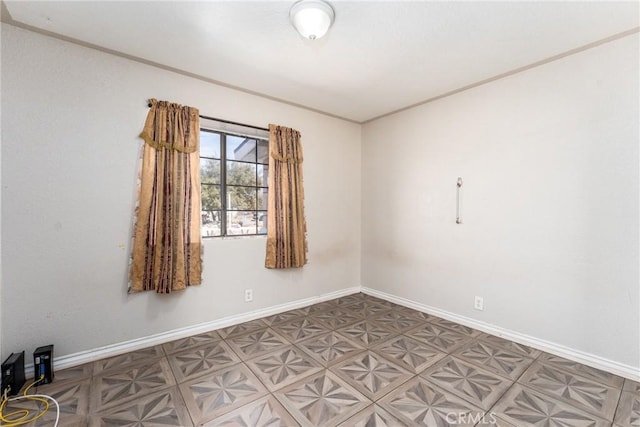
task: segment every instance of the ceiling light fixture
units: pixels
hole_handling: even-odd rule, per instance
[[[320,38],[325,35],[333,23],[335,15],[332,7],[326,2],[322,0],[300,0],[293,5],[290,10],[290,19],[292,24],[300,34],[304,37],[312,40]]]

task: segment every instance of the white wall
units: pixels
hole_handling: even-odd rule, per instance
[[[365,286],[632,366],[640,368],[640,298],[638,264],[638,139],[638,36],[632,36],[444,99],[366,124],[361,139],[360,126],[183,76],[2,24],[1,278],[2,296],[0,303],[2,357],[25,348],[28,355],[36,346],[55,342],[57,357],[360,285]],[[281,272],[263,269],[264,238],[206,240],[204,284],[173,295],[125,294],[139,139],[149,96],[195,106],[204,114],[257,125],[275,123],[297,128],[303,133],[305,186],[311,263],[301,270]],[[464,177],[464,225],[455,226],[455,179]],[[485,297],[485,311],[472,310],[474,294]],[[245,287],[254,288],[255,303],[242,302]]]
[[[2,328],[4,353],[25,349],[29,355],[36,346],[54,342],[57,357],[246,312],[360,285],[361,126],[197,80],[2,24],[2,284]],[[152,97],[199,107],[201,114],[262,126],[272,123],[293,127],[302,132],[305,159],[304,170],[310,263],[301,270],[277,271],[264,269],[265,238],[205,240],[204,284],[166,297],[150,293],[126,295],[126,283],[139,148],[142,140],[138,138],[147,113],[146,100]],[[250,287],[254,289],[254,303],[243,303],[243,289]]]
[[[640,367],[639,230],[639,87],[638,34],[470,90],[369,123],[363,127],[363,240],[362,285],[374,289],[636,368]],[[463,225],[455,225],[455,186],[458,175],[463,177]],[[484,296],[485,311],[473,311],[474,295]]]

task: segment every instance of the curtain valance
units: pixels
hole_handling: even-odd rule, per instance
[[[149,99],[150,108],[141,137],[148,144],[157,149],[163,148],[177,151],[185,153],[193,153],[198,150],[199,120],[199,111],[195,108],[165,101],[159,101],[155,99]]]

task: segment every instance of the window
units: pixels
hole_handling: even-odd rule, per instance
[[[213,237],[235,235],[265,235],[267,228],[268,160],[268,138],[242,136],[224,131],[210,129],[202,127],[200,131],[200,159],[202,210],[202,222],[201,231],[203,237]]]

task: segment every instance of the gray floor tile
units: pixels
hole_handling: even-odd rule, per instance
[[[288,340],[274,331],[270,328],[261,330],[238,336],[229,337],[225,340],[242,359],[247,359],[260,356],[275,350],[290,345]]]
[[[362,316],[360,316],[342,307],[329,310],[313,315],[312,318],[316,320],[324,326],[330,329],[335,329],[351,325],[363,320]]]
[[[415,377],[383,398],[377,403],[382,407],[402,421],[404,426],[448,427],[453,425],[460,426],[473,426],[484,413],[481,409],[454,395],[443,390],[421,377]]]
[[[405,336],[401,335],[375,345],[372,350],[383,356],[388,358],[408,370],[416,374],[422,372],[423,370],[437,362],[446,356],[446,354],[428,345]]]
[[[399,305],[394,305],[390,310],[397,313],[401,313],[402,315],[407,317],[414,318],[424,321],[426,321],[425,319],[425,315],[424,313],[414,309],[407,307]]]
[[[276,314],[271,316],[266,317],[262,319],[265,323],[271,326],[287,322],[298,319],[306,316],[299,311],[294,310]]]
[[[453,352],[452,355],[458,358],[506,377],[514,381],[532,364],[534,360],[512,351],[508,350],[501,346],[480,340],[476,340]]]
[[[493,427],[521,427],[514,424],[506,421],[498,417],[493,413],[489,413],[484,416],[484,424],[478,424],[477,427],[482,427],[486,425]]]
[[[379,406],[374,404],[357,413],[357,414],[343,423],[341,423],[339,427],[397,427],[402,426],[402,422],[385,410]]]
[[[162,346],[166,354],[170,354],[213,343],[220,341],[221,337],[217,331],[208,332],[188,337],[163,344]]]
[[[130,365],[145,361],[151,363],[165,356],[162,346],[159,345],[134,351],[105,359],[98,360],[94,363],[93,372],[94,375],[98,375],[104,372],[123,369]]]
[[[586,365],[575,362],[568,359],[546,353],[544,353],[537,359],[541,362],[546,364],[593,380],[616,388],[622,388],[624,382],[624,378],[618,376],[601,370],[590,367]]]
[[[536,361],[522,376],[518,381],[519,383],[563,401],[572,406],[580,408],[602,418],[612,421],[621,390],[595,381]]]
[[[423,325],[405,332],[404,335],[429,345],[445,353],[449,353],[462,346],[472,341],[473,337],[461,333],[453,330],[429,323]]]
[[[367,321],[362,321],[353,325],[337,329],[336,331],[342,335],[358,342],[366,347],[370,347],[395,335],[394,332],[375,323]]]
[[[147,395],[175,385],[175,379],[167,361],[164,357],[149,364],[144,362],[129,366],[119,371],[107,371],[93,378],[91,402],[90,408],[92,412],[98,412],[106,409]]]
[[[321,372],[289,386],[274,393],[274,395],[301,425],[307,427],[332,427],[336,426],[370,405],[371,401],[343,380],[339,378],[332,373],[325,370]]]
[[[485,410],[489,410],[493,405],[514,382],[481,368],[450,356],[448,356],[419,375],[443,389],[464,399]]]
[[[360,302],[340,307],[360,317],[365,318],[369,318],[377,315],[381,313],[387,312],[392,309],[388,306],[379,304],[365,300]]]
[[[164,427],[219,426],[367,426],[474,426],[523,427],[529,426],[568,427],[640,427],[640,383],[629,380],[489,334],[484,334],[446,320],[364,294],[356,294],[163,344],[56,372],[54,382],[32,391],[50,394],[60,401],[61,417],[59,427],[114,426]],[[4,413],[23,407],[35,415],[45,406],[35,401],[9,402]],[[40,419],[26,427],[52,426],[56,411],[51,409]]]
[[[595,416],[537,391],[516,384],[504,395],[492,409],[496,416],[509,422],[519,427],[608,427],[610,422]]]
[[[411,378],[415,374],[390,361],[371,351],[366,351],[349,358],[331,367],[330,370],[373,401],[377,400]]]
[[[37,392],[51,396],[59,403],[60,412],[59,427],[68,426],[82,426],[86,425],[86,418],[89,411],[91,378],[87,378],[73,382],[69,381],[58,383],[54,382],[37,388]],[[25,409],[31,412],[30,419],[44,409],[44,405],[30,400],[19,400],[21,401],[10,402],[3,411],[3,415],[7,416],[15,410]],[[38,427],[43,426],[52,426],[56,417],[55,406],[50,402],[50,408],[45,415],[29,425]],[[35,392],[32,388],[28,394],[34,394]]]
[[[257,377],[243,364],[237,364],[183,384],[179,386],[190,415],[196,426],[211,421],[246,404],[250,403],[268,394],[267,390]]]
[[[240,359],[227,343],[222,341],[218,341],[211,344],[187,350],[167,356],[167,358],[177,381],[179,383],[193,379],[235,364],[240,363]]]
[[[289,346],[274,351],[260,357],[252,359],[246,362],[247,366],[255,373],[262,382],[270,391],[274,391],[315,373],[319,372],[324,369],[320,364],[304,352],[294,346]]]
[[[301,349],[319,362],[326,368],[345,359],[363,351],[366,348],[361,344],[332,331],[324,334],[307,339],[296,344]]]
[[[318,303],[313,305],[309,307],[308,314],[309,315],[310,315],[335,308],[336,308],[336,305],[330,301],[323,301],[325,302]]]
[[[170,426],[191,427],[193,424],[182,399],[177,387],[172,387],[140,398],[129,401],[105,411],[93,415],[89,417],[89,427],[120,426]]]
[[[396,308],[403,307],[399,305],[389,301],[387,301],[383,299],[371,296],[365,295],[363,299],[368,302],[369,302],[390,308],[394,309]]]
[[[432,317],[428,322],[453,330],[462,333],[462,334],[475,337],[480,335],[482,333],[475,329],[441,318],[437,317]]]
[[[623,390],[626,391],[634,393],[640,394],[640,382],[633,381],[629,379],[625,379]]]
[[[365,300],[365,297],[360,293],[355,293],[357,294],[353,294],[342,297],[332,300],[333,303],[338,306],[349,305],[351,304],[360,302]]]
[[[310,311],[312,306],[307,306],[288,311],[288,313],[295,314],[301,317],[305,317],[310,315],[311,314]]]
[[[252,321],[241,323],[217,330],[221,337],[225,339],[249,333],[263,330],[267,328],[268,324],[261,319],[257,319]]]
[[[483,333],[484,334],[479,335],[478,339],[491,344],[499,346],[507,350],[518,354],[525,357],[536,359],[542,352],[538,350],[532,348],[500,337]]]
[[[424,320],[428,322],[439,319],[439,317],[429,314],[425,312],[420,312],[422,311],[415,310],[416,316],[417,316]]]
[[[294,427],[299,425],[280,403],[272,396],[268,395],[248,404],[244,405],[239,408],[213,420],[204,424],[203,427],[218,427],[222,426],[235,427]]]
[[[288,322],[272,326],[272,329],[293,343],[307,339],[311,337],[323,334],[327,331],[326,327],[317,321],[312,317],[303,317]]]
[[[411,314],[407,314],[408,310],[392,310],[376,315],[368,320],[374,323],[377,323],[385,327],[398,333],[404,332],[424,324],[425,321]]]
[[[618,406],[615,417],[615,423],[620,426],[627,427],[635,427],[640,426],[640,393],[634,392],[623,391]]]
[[[74,382],[90,378],[93,374],[94,363],[87,363],[85,364],[69,368],[62,370],[56,370],[54,376],[54,384],[59,384],[63,382]],[[41,391],[49,385],[40,386]]]

